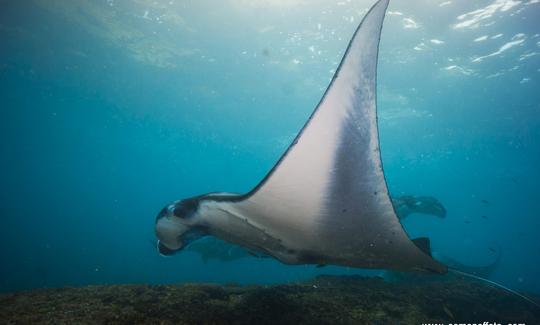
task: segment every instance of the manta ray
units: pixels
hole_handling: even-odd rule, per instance
[[[436,198],[429,196],[420,196],[405,195],[397,197],[391,199],[397,216],[401,221],[411,214],[423,214],[435,216],[441,218],[446,218],[446,209]]]
[[[386,182],[381,159],[376,110],[376,77],[379,42],[384,19],[389,0],[379,0],[371,8],[358,26],[332,79],[322,98],[292,143],[267,175],[250,192],[243,194],[216,192],[176,201],[163,208],[156,218],[155,231],[158,238],[158,251],[164,255],[172,255],[193,241],[209,235],[263,254],[271,256],[286,264],[339,265],[360,268],[371,268],[424,273],[447,273],[447,267],[431,257],[427,237],[412,241],[402,227],[392,203]]]

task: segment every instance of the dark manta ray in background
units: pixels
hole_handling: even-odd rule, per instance
[[[446,209],[436,198],[428,196],[418,196],[404,195],[398,197],[392,198],[392,202],[397,216],[400,220],[404,219],[411,214],[415,213],[431,215],[436,216],[440,218],[446,218]]]
[[[178,201],[165,207],[158,215],[155,228],[158,239],[158,250],[165,255],[170,255],[202,236],[211,235],[254,251],[269,255],[287,264],[329,264],[365,268],[373,268],[434,273],[446,273],[448,268],[431,257],[427,240],[419,240],[419,246],[409,239],[397,217],[388,192],[380,156],[376,109],[376,73],[379,42],[382,26],[389,0],[379,0],[368,12],[358,27],[330,84],[318,105],[291,145],[267,175],[253,190],[243,195],[228,193],[212,193]]]

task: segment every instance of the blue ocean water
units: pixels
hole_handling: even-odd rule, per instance
[[[154,220],[161,207],[174,200],[212,191],[247,192],[266,174],[290,143],[321,97],[354,30],[373,1],[235,0],[215,1],[61,1],[6,1],[0,1],[0,248],[0,291],[102,283],[167,283],[188,282],[283,283],[306,279],[322,273],[375,274],[379,272],[337,267],[287,266],[270,259],[245,258],[232,262],[204,261],[195,252],[183,252],[166,259],[157,254],[154,244]],[[502,261],[491,279],[514,289],[540,293],[539,191],[540,173],[540,2],[533,0],[429,1],[425,0],[391,1],[382,36],[379,59],[378,96],[382,160],[392,195],[430,195],[440,200],[449,212],[444,220],[420,215],[408,217],[403,223],[411,237],[430,236],[433,251],[475,266],[493,260],[493,247],[501,247]]]

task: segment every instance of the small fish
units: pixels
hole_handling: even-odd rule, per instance
[[[481,202],[487,205],[491,204],[490,203],[490,202],[484,199],[482,199]]]
[[[321,268],[326,266],[326,264],[317,264],[316,266],[317,268]]]
[[[464,221],[466,224],[470,224],[471,223],[470,220],[464,220]]]
[[[454,319],[454,315],[453,314],[450,310],[446,305],[443,305],[443,310],[450,318]]]
[[[512,182],[517,184],[517,180],[515,178],[511,178]]]
[[[488,220],[488,217],[484,215],[482,215],[481,218]]]
[[[496,252],[496,249],[492,247],[489,247],[489,250],[493,252]]]

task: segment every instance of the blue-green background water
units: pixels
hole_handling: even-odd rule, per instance
[[[162,283],[195,281],[204,282],[269,283],[297,281],[322,273],[359,273],[363,271],[334,267],[286,266],[269,259],[246,258],[233,262],[204,262],[194,252],[185,252],[170,258],[160,257],[152,245],[154,216],[168,201],[212,191],[246,192],[256,184],[274,164],[316,105],[340,59],[353,31],[373,0],[332,1],[274,0],[179,1],[143,0],[132,1],[0,0],[0,292],[42,287],[104,283]],[[411,237],[430,236],[434,251],[472,265],[492,261],[490,247],[501,246],[502,263],[491,279],[518,290],[540,292],[540,197],[538,186],[540,179],[540,4],[537,0],[415,1],[392,0],[382,34],[378,82],[379,120],[383,161],[391,194],[434,195],[448,208],[447,218],[410,217],[403,223]]]

